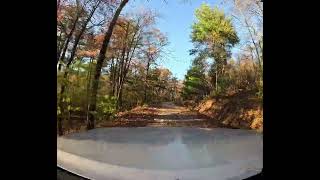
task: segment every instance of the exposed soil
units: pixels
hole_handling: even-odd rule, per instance
[[[206,100],[204,101],[194,108],[196,110],[200,113],[210,117],[215,120],[219,124],[226,125],[235,128],[249,129],[253,129],[257,130],[261,132],[263,131],[263,111],[262,100],[258,99],[253,91],[248,91],[246,92],[242,92],[235,94],[229,96]]]

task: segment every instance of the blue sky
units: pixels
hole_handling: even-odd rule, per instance
[[[171,51],[170,55],[166,58],[160,61],[159,60],[159,65],[168,68],[173,74],[176,77],[180,80],[183,80],[186,73],[191,64],[193,57],[189,55],[189,51],[193,46],[190,40],[191,26],[195,19],[194,14],[195,9],[199,7],[204,2],[208,3],[212,6],[217,5],[214,0],[209,1],[205,1],[198,0],[196,1],[190,0],[190,2],[182,2],[182,0],[167,0],[167,4],[160,0],[149,0],[149,2],[146,0],[131,0],[125,8],[124,11],[130,11],[140,7],[150,8],[160,14],[156,27],[168,35],[168,39],[171,44],[166,48]]]

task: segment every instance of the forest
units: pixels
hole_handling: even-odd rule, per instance
[[[190,41],[194,44],[192,49],[185,49],[193,58],[183,80],[177,79],[169,69],[160,65],[162,59],[168,57],[170,41],[166,33],[158,27],[159,13],[149,8],[123,11],[130,0],[57,0],[57,135],[63,135],[67,129],[83,126],[88,130],[95,128],[98,123],[117,119],[117,114],[139,107],[156,105],[163,102],[172,102],[178,105],[200,110],[210,101],[220,105],[219,111],[215,116],[212,104],[202,112],[211,111],[212,119],[227,118],[226,113],[232,114],[233,109],[236,108],[232,118],[237,119],[241,118],[246,111],[254,111],[250,123],[257,115],[261,120],[262,112],[263,88],[263,5],[261,1],[255,0],[219,0],[214,7],[204,2],[195,10],[194,14],[196,21],[190,19],[191,27]],[[226,99],[233,103],[220,103],[220,99]],[[192,1],[181,1],[180,3],[192,3]]]

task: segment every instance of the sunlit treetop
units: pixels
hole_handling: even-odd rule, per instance
[[[239,42],[239,39],[233,26],[230,18],[226,17],[223,11],[220,10],[216,7],[212,8],[207,4],[204,3],[195,11],[195,15],[197,20],[192,26],[192,33],[191,37],[193,42],[204,43],[210,46],[216,45],[229,46],[233,46]]]

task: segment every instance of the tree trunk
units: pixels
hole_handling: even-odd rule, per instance
[[[65,68],[64,75],[62,79],[62,82],[60,92],[60,96],[58,104],[60,108],[61,113],[62,115],[66,112],[64,108],[63,98],[65,91],[67,87],[67,86],[66,82],[63,81],[66,81],[68,76],[69,70],[70,64],[71,66],[71,61],[69,61]],[[63,118],[62,118],[58,121],[63,121]],[[79,63],[78,70],[79,72],[79,67],[80,65]],[[58,67],[61,68],[61,66]]]
[[[71,29],[66,38],[66,40],[61,56],[60,54],[58,59],[57,60],[57,64],[59,61],[63,61],[65,57],[66,52],[68,48],[69,43],[71,40],[73,34],[76,28],[76,26],[78,22],[80,17],[84,10],[83,11],[83,7],[82,9],[81,7],[79,11],[80,1],[78,0],[76,0],[77,8],[77,12],[76,17]]]
[[[70,64],[73,62],[75,54],[77,50],[77,46],[83,34],[95,11],[99,5],[100,4],[100,0],[93,8],[90,13],[88,17],[82,27],[78,35],[77,35],[74,43],[73,46],[70,58],[69,57],[68,62],[65,71],[64,78],[62,79],[66,79],[67,77],[68,72]],[[64,85],[63,83],[61,90],[65,91],[64,90],[66,87],[65,83]],[[64,92],[60,92],[61,96],[62,94]],[[64,57],[64,53],[63,55],[62,59]],[[64,52],[65,54],[65,49]],[[60,69],[60,66],[59,67]],[[78,69],[79,71],[79,68]]]
[[[246,18],[244,18],[245,23],[248,29],[249,35],[250,33],[250,37],[252,41],[252,42],[254,45],[257,56],[258,64],[259,64],[259,68],[261,68],[261,62],[259,50],[259,47],[253,37],[253,35],[250,29],[249,23],[248,23]]]
[[[58,65],[58,72],[60,72],[62,67],[62,64],[60,62]]]
[[[61,0],[58,0],[57,3],[57,10],[58,12],[60,8],[60,4]]]
[[[119,60],[118,55],[115,61],[115,64],[113,70],[112,86],[112,95],[116,97],[116,93],[118,92],[116,92],[117,82],[116,82],[118,74],[118,68],[119,64],[118,66],[119,63],[118,62]]]
[[[116,11],[110,24],[107,32],[106,32],[104,40],[98,56],[96,67],[94,78],[92,84],[91,93],[91,97],[89,107],[89,120],[87,123],[87,129],[93,129],[95,126],[95,120],[94,113],[96,110],[96,99],[98,90],[100,75],[101,77],[101,71],[102,67],[105,57],[106,51],[108,47],[113,30],[119,16],[124,6],[127,4],[128,0],[123,0],[120,4],[120,5]]]
[[[125,59],[126,49],[124,46],[122,50],[121,57],[119,67],[119,71],[117,79],[117,83],[116,90],[117,94],[116,95],[118,103],[117,101],[118,109],[119,107],[120,93],[122,86],[122,80],[124,68],[124,63]]]
[[[216,72],[215,83],[216,95],[218,92],[218,64],[216,64]]]
[[[60,95],[58,103],[60,110],[60,117],[58,119],[58,133],[60,136],[63,135],[63,130],[62,123],[65,112],[64,104],[63,102],[64,94],[66,86],[65,87],[65,82],[62,82],[60,91]],[[68,74],[68,73],[66,70],[63,77],[63,79],[67,79],[66,78]]]
[[[121,85],[119,91],[119,96],[118,105],[118,109],[121,110],[123,102],[122,99],[123,85]]]
[[[117,108],[120,110],[122,108],[123,102],[122,95],[124,82],[126,78],[128,71],[129,70],[131,61],[139,40],[140,34],[138,36],[136,43],[134,43],[137,32],[136,30],[131,40],[129,46],[128,44],[128,49],[125,49],[125,51],[127,51],[123,56],[124,60],[122,63],[120,77],[119,91],[118,98],[118,104]],[[127,31],[128,32],[129,32],[129,26],[130,24],[128,22]],[[126,38],[128,34],[128,33],[126,33]]]
[[[110,82],[109,87],[113,88],[111,87],[113,87],[113,80],[114,72],[113,74],[114,68],[114,59],[112,56],[111,60],[110,71]],[[110,90],[112,91],[109,91],[109,95],[112,96],[113,96],[113,89]]]
[[[129,28],[130,24],[128,22],[127,27],[125,32],[124,41],[122,43],[122,47],[120,63],[119,66],[120,66],[119,71],[117,86],[117,96],[116,94],[117,100],[117,109],[120,109],[122,102],[118,102],[123,100],[122,99],[120,96],[122,96],[122,90],[124,71],[125,67],[126,59],[127,52],[131,50],[129,49],[128,51],[126,41],[129,33]]]
[[[61,52],[63,43],[62,45],[63,42],[60,41],[62,41],[62,37],[60,36],[62,36],[62,32],[60,30],[59,36],[57,38],[58,43],[57,46],[57,59],[59,63],[59,59]]]
[[[75,30],[77,22],[78,22],[80,15],[80,13],[78,13],[76,17],[75,21],[69,33],[66,38],[66,43],[65,41],[64,47],[62,51],[62,53],[59,57],[58,59],[57,57],[57,64],[59,61],[63,61],[68,47],[69,43],[71,40],[73,34]]]
[[[89,97],[89,92],[91,81],[91,69],[92,69],[91,67],[93,59],[94,58],[90,58],[89,63],[88,69],[87,80],[88,80],[87,85],[86,101],[87,103],[86,112],[87,122],[89,118],[89,99],[90,95]]]
[[[145,84],[144,91],[144,103],[148,102],[147,101],[147,84],[149,71],[150,61],[149,57],[148,60],[146,70]]]
[[[87,27],[87,26],[91,19],[95,11],[99,5],[101,1],[98,1],[98,2],[92,9],[90,13],[85,22],[81,28],[81,29],[78,35],[76,36],[75,41],[73,44],[73,48],[72,48],[70,57],[68,61],[69,62],[71,63],[73,60],[77,50],[77,47],[81,38]]]
[[[63,135],[63,131],[62,122],[62,118],[60,114],[60,117],[58,119],[58,135],[61,136]]]

